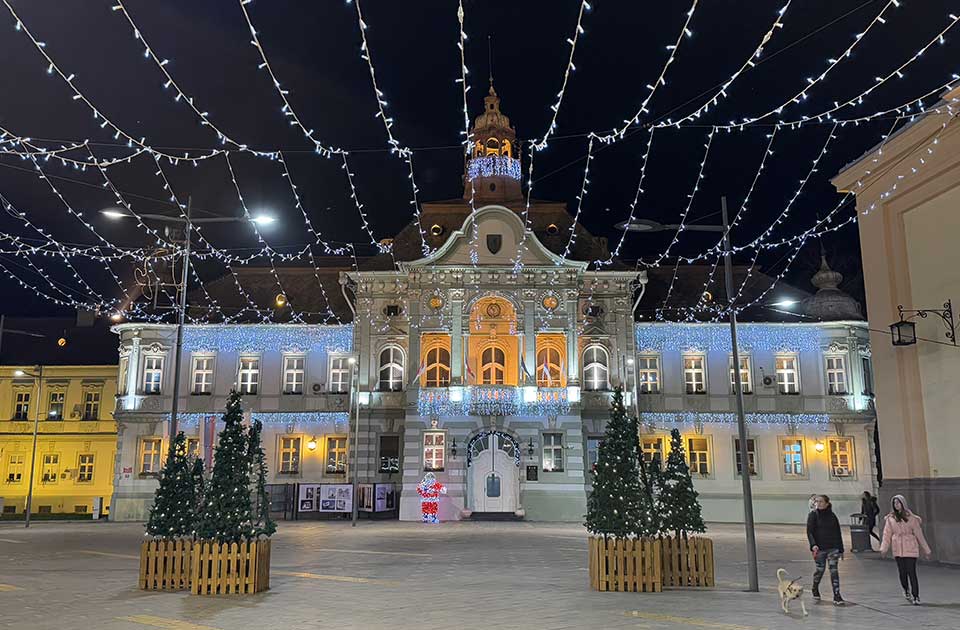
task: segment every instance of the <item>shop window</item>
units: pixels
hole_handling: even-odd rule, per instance
[[[326,474],[345,474],[346,470],[347,456],[347,437],[327,437],[326,442]]]

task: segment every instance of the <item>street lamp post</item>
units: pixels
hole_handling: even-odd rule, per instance
[[[32,441],[31,461],[25,510],[25,527],[29,528],[31,520],[32,503],[38,436],[39,422],[42,406],[43,365],[38,366],[38,374],[29,373],[22,370],[15,371],[15,376],[29,376],[38,379],[38,389],[37,410],[34,423]]]
[[[179,394],[180,375],[182,367],[182,356],[183,336],[187,303],[187,288],[189,276],[191,241],[191,237],[194,225],[213,223],[242,223],[249,222],[261,225],[273,223],[274,217],[267,215],[232,217],[217,216],[196,218],[192,217],[192,197],[188,197],[184,215],[179,217],[166,215],[143,213],[136,215],[141,220],[145,219],[182,225],[184,230],[184,244],[182,250],[182,259],[181,284],[178,307],[173,386],[173,395],[171,403],[171,416],[169,426],[169,439],[171,444],[175,440],[178,426]],[[120,208],[108,208],[100,212],[113,220],[135,216]]]
[[[752,494],[747,445],[747,435],[737,337],[737,323],[734,305],[732,251],[729,235],[729,228],[726,197],[721,197],[721,207],[722,225],[666,225],[643,219],[617,224],[618,229],[640,232],[654,232],[668,230],[677,230],[714,232],[723,233],[723,239],[725,283],[727,292],[733,365],[733,374],[736,404],[743,501],[744,505],[744,521],[746,538],[749,591],[759,592],[756,541]]]

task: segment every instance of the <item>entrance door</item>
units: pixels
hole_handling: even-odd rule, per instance
[[[469,484],[472,510],[478,512],[515,512],[517,508],[519,477],[515,461],[514,442],[496,434],[488,434],[475,441],[472,450],[472,459],[469,471]]]

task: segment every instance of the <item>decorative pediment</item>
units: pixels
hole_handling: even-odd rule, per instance
[[[497,205],[488,205],[469,215],[460,229],[453,232],[444,244],[428,257],[400,264],[401,268],[406,271],[432,266],[454,266],[463,267],[490,266],[513,267],[518,260],[525,267],[555,267],[584,271],[589,263],[569,260],[555,254],[546,248],[532,231],[528,230],[518,215],[508,208]]]

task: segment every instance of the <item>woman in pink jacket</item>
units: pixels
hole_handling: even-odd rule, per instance
[[[901,495],[895,495],[891,501],[892,510],[885,518],[880,553],[884,555],[891,550],[898,566],[899,576],[905,599],[915,605],[919,605],[919,590],[916,565],[921,552],[925,558],[930,558],[931,551],[923,534],[921,518],[908,510],[905,498]]]

